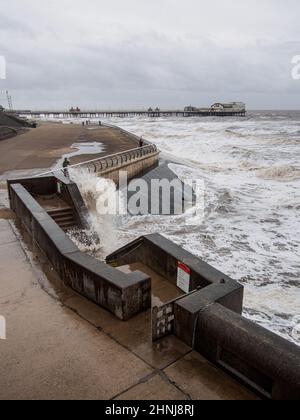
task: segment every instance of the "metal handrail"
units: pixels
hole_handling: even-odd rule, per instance
[[[137,159],[149,154],[157,152],[157,145],[152,144],[145,146],[125,151],[103,157],[68,166],[67,169],[80,167],[83,166],[87,166],[89,171],[94,173],[98,172],[102,172],[110,168],[121,166],[125,156],[126,158],[126,163]],[[64,168],[59,168],[40,174],[35,177],[45,176],[58,172],[64,172]],[[114,164],[114,159],[118,158],[117,159],[117,165]],[[121,165],[119,162],[119,157],[121,157]],[[105,168],[102,166],[105,165]]]
[[[129,151],[123,152],[110,156],[105,157],[89,162],[84,163],[84,164],[90,172],[102,172],[108,169],[120,166],[125,163],[128,163],[143,157],[149,154],[157,152],[157,148],[154,144],[149,146],[145,146],[137,149],[133,149]]]

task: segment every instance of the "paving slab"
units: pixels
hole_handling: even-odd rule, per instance
[[[131,389],[117,397],[116,400],[121,400],[125,401],[132,400],[143,400],[147,401],[151,400],[158,401],[162,401],[166,400],[171,401],[183,401],[188,399],[187,395],[186,395],[172,384],[167,378],[163,378],[162,376],[157,374],[149,379],[145,382],[137,385]]]
[[[85,319],[88,319],[92,324],[96,326],[137,355],[148,364],[155,369],[163,369],[171,364],[191,351],[191,349],[173,335],[166,337],[154,343],[152,342],[151,329],[151,312],[149,311],[140,314],[129,321],[125,322],[116,319],[113,315],[101,308],[78,295],[74,295],[73,297],[66,300],[65,305],[72,309]]]
[[[0,220],[0,245],[8,244],[12,242],[16,242],[17,240],[17,239],[12,230],[7,228],[8,224],[9,225],[7,220],[1,219]]]
[[[169,367],[164,372],[171,381],[180,386],[180,388],[194,400],[253,400],[258,399],[254,394],[221,370],[210,363],[196,352],[192,352]]]
[[[11,242],[1,247],[1,269],[4,263],[5,271],[0,273],[0,296],[5,296],[0,302],[0,314],[6,318],[7,326],[7,340],[0,340],[0,399],[110,399],[139,383],[152,373],[152,369],[145,363],[128,350],[65,307],[45,293],[37,282],[36,276],[24,254],[19,242]],[[12,229],[7,221],[6,230],[2,223],[2,231]],[[12,294],[6,297],[7,291]]]

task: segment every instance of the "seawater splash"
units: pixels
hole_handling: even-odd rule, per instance
[[[153,217],[129,220],[122,227],[122,237],[124,241],[149,232],[159,232],[223,272],[245,285],[244,313],[246,317],[299,345],[293,333],[295,316],[300,315],[300,220],[299,216],[300,196],[300,131],[300,113],[296,112],[248,113],[247,118],[164,118],[152,120],[147,118],[127,119],[114,119],[110,122],[155,142],[161,151],[181,165],[169,165],[178,176],[183,175],[192,179],[203,179],[206,185],[205,208],[205,221],[196,228],[186,225],[183,219],[163,221]]]
[[[300,313],[300,179],[298,175],[300,168],[300,112],[280,112],[252,112],[245,118],[143,118],[115,118],[108,121],[157,144],[167,160],[176,162],[169,167],[180,177],[205,180],[205,220],[198,226],[187,226],[185,217],[165,218],[154,216],[130,217],[122,219],[120,224],[114,224],[115,249],[144,234],[158,232],[243,284],[245,288],[245,317],[300,345],[295,323]],[[93,188],[87,185],[86,193]]]
[[[101,259],[116,249],[118,240],[118,229],[122,218],[116,212],[114,206],[122,205],[122,199],[114,182],[106,179],[101,178],[84,168],[71,168],[70,173],[71,179],[77,184],[85,202],[89,210],[89,223],[91,230],[85,233],[88,239],[87,240],[80,236],[72,234],[72,238],[81,250],[92,254]]]

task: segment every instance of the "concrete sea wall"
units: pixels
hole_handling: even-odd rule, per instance
[[[138,239],[107,257],[107,262],[115,266],[130,264],[141,262],[173,283],[177,284],[178,268],[178,263],[184,263],[190,270],[190,293],[174,301],[173,306],[174,325],[172,331],[176,336],[213,363],[231,374],[266,398],[279,399],[300,399],[300,349],[295,345],[248,320],[242,316],[243,304],[243,288],[240,284],[170,241],[158,234],[152,234]],[[162,312],[161,308],[155,308],[157,313]]]
[[[88,228],[88,211],[83,200],[77,185],[64,176],[61,172],[57,172],[53,175],[33,178],[25,178],[14,180],[7,180],[9,194],[9,198],[11,198],[10,186],[13,184],[20,183],[33,197],[38,196],[49,196],[55,194],[66,202],[72,209],[74,218],[76,221],[78,226],[84,229]]]
[[[127,179],[130,180],[140,176],[145,173],[149,170],[157,166],[158,162],[159,154],[160,153],[157,152],[141,157],[134,161],[130,162],[125,162],[112,168],[107,169],[100,172],[101,177],[112,180],[116,185],[119,185],[119,179],[120,171],[127,171]]]
[[[82,253],[52,219],[47,213],[33,198],[23,185],[10,182],[9,186],[11,207],[36,246],[42,251],[65,284],[84,296],[111,312],[121,320],[127,320],[139,313],[151,307],[151,279],[143,273],[137,272],[126,275],[97,260]]]

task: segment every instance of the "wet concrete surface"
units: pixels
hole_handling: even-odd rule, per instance
[[[173,335],[152,344],[151,331],[151,310],[141,314],[128,322],[119,321],[111,314],[64,286],[40,251],[29,246],[11,221],[0,219],[0,235],[1,239],[0,252],[0,314],[6,317],[8,330],[6,341],[0,341],[0,399],[131,399],[177,400],[190,399],[251,399],[256,397],[230,377],[200,357]],[[153,276],[153,303],[164,302],[179,296],[182,292],[146,267],[134,264],[130,267],[123,267],[124,270],[142,269]]]
[[[48,196],[35,196],[34,198],[39,204],[42,207],[47,211],[56,210],[62,209],[70,207],[65,201],[60,198],[55,194],[56,195]]]
[[[23,177],[32,172],[38,173],[37,169],[29,171],[25,168],[46,168],[52,165],[61,154],[64,147],[69,146],[74,142],[74,135],[83,129],[79,127],[60,130],[64,126],[57,124],[59,130],[48,131],[46,145],[40,131],[30,131],[31,135],[8,140],[11,144],[1,142],[0,153],[0,246],[0,314],[6,317],[7,325],[7,340],[0,340],[0,399],[123,399],[183,400],[188,399],[251,399],[255,396],[230,377],[207,362],[174,336],[167,337],[153,344],[151,337],[151,310],[143,313],[128,322],[122,322],[106,311],[64,286],[48,262],[38,250],[30,247],[30,241],[25,243],[13,221],[14,215],[10,212],[5,182],[8,170]],[[153,305],[178,297],[180,291],[152,272],[153,280]],[[132,147],[127,137],[118,145],[116,141],[113,147]],[[90,130],[92,140],[96,140],[98,130]],[[134,265],[123,269],[130,270],[138,268]],[[7,163],[3,154],[7,150]],[[149,272],[149,268],[139,267]],[[106,139],[107,144],[112,140]]]
[[[130,273],[136,271],[140,271],[150,276],[151,277],[152,291],[152,307],[161,306],[180,297],[184,295],[184,292],[182,291],[163,277],[159,275],[149,267],[141,263],[135,263],[130,265],[118,267],[117,269],[125,273]]]
[[[181,389],[190,396],[192,400],[257,400],[258,398],[251,392],[244,388],[225,373],[210,364],[209,362],[196,352],[192,352],[164,370],[169,379],[175,383],[180,383]]]
[[[0,312],[7,320],[7,341],[0,341],[0,399],[110,399],[138,383],[152,373],[153,369],[116,342],[49,296],[41,289],[36,275],[12,229],[7,221],[0,221],[1,244],[0,249]]]
[[[30,170],[33,168],[51,168],[63,155],[71,153],[75,150],[71,148],[74,143],[95,142],[102,143],[104,148],[102,153],[89,155],[83,155],[71,157],[71,163],[74,164],[106,155],[132,149],[137,147],[137,141],[130,138],[118,130],[104,127],[100,127],[90,130],[79,125],[67,125],[52,123],[41,123],[38,128],[30,130],[19,136],[5,140],[0,142],[0,174],[10,171],[21,170]]]

